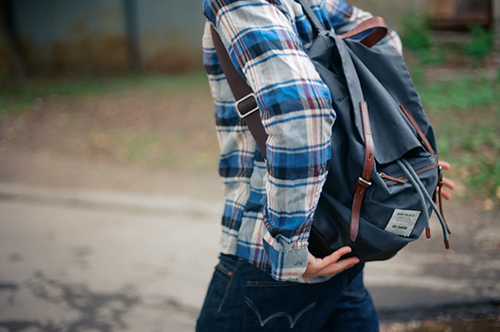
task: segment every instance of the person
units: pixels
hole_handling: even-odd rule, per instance
[[[331,95],[305,52],[312,42],[313,32],[300,4],[292,0],[204,0],[203,7],[207,20],[203,40],[204,62],[215,107],[217,133],[221,149],[219,172],[223,180],[226,200],[222,220],[221,255],[208,289],[205,301],[197,322],[196,331],[378,331],[378,318],[370,296],[363,284],[363,264],[355,257],[339,259],[352,250],[346,246],[322,259],[312,256],[307,249],[311,223],[327,173],[335,111],[331,106]],[[263,124],[268,135],[265,161],[250,133],[235,109],[235,102],[216,55],[210,30],[211,24],[217,30],[236,68],[244,77],[255,93]],[[372,15],[341,0],[309,0],[316,15],[324,24],[336,29],[360,23]],[[381,43],[389,43],[401,52],[401,42],[395,31],[391,30]]]

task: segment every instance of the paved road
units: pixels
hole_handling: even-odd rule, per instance
[[[0,332],[13,331],[35,332],[42,331],[168,331],[185,332],[192,331],[217,256],[219,231],[219,215],[222,208],[220,197],[196,198],[189,196],[159,196],[89,191],[53,190],[16,184],[0,183]],[[449,305],[475,307],[479,304],[500,303],[500,219],[494,214],[478,210],[467,213],[473,217],[453,225],[452,249],[447,251],[443,248],[437,223],[432,240],[420,240],[390,261],[367,264],[366,282],[381,313],[415,313]],[[465,216],[455,215],[452,208],[447,218],[463,220]]]

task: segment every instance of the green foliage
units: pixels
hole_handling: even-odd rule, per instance
[[[418,85],[418,89],[425,107],[428,112],[438,112],[451,109],[456,111],[467,112],[476,111],[482,107],[496,107],[500,101],[500,81],[493,82],[489,80],[481,78],[460,77],[452,80],[437,80],[432,82],[419,80],[415,80],[415,84]]]
[[[412,11],[405,16],[401,24],[402,25],[401,38],[405,49],[417,55],[417,56],[423,64],[441,64],[447,61],[447,55],[452,54],[462,54],[472,58],[476,66],[480,65],[484,58],[493,52],[494,38],[494,32],[489,30],[478,24],[473,24],[469,26],[470,36],[470,41],[464,44],[449,42],[443,42],[437,43],[432,40],[432,33],[428,18],[424,15]]]
[[[471,34],[471,39],[464,49],[464,54],[472,56],[477,58],[480,60],[486,56],[490,54],[493,48],[493,32],[489,31],[481,25],[475,24],[469,27]]]
[[[484,157],[480,158],[477,164],[477,168],[475,172],[471,174],[468,182],[474,190],[473,194],[481,196],[485,196],[489,197],[493,200],[500,200],[499,194],[500,186],[500,154],[497,153],[493,158]]]
[[[500,203],[500,93],[500,80],[489,80],[478,78],[459,77],[451,80],[431,82],[421,76],[421,70],[417,70],[415,83],[425,108],[433,123],[437,137],[440,159],[451,162],[455,171],[450,174],[453,179],[464,184],[467,189],[463,196],[489,199]]]
[[[406,14],[402,22],[402,26],[403,28],[401,36],[402,41],[406,48],[413,51],[420,51],[428,50],[431,46],[431,37],[428,19],[424,16],[413,11]]]
[[[422,62],[422,63],[432,65],[432,64],[437,65],[444,63],[446,60],[446,53],[442,50],[438,48],[431,48],[423,50],[417,52],[417,54]]]
[[[153,93],[166,89],[189,89],[190,87],[206,85],[206,75],[201,72],[188,73],[190,74],[176,75],[131,75],[119,77],[99,78],[91,78],[67,79],[42,78],[16,81],[11,81],[6,77],[0,76],[0,115],[15,112],[27,107],[38,100],[43,98],[56,96],[61,97],[77,98],[90,95],[95,95],[118,92],[125,92],[137,88],[146,90]]]
[[[441,49],[436,47],[432,41],[431,31],[428,18],[424,15],[412,11],[405,16],[402,22],[402,27],[403,27],[401,35],[402,42],[405,48],[417,55],[420,60],[425,64],[442,64],[445,60],[445,52]]]
[[[156,158],[156,149],[164,144],[163,139],[158,133],[146,134],[133,134],[126,132],[120,131],[114,133],[114,135],[110,138],[113,142],[114,149],[113,150],[116,155],[117,159],[126,162],[140,162],[145,163],[148,161]]]
[[[489,198],[500,203],[500,197],[496,196],[500,187],[500,135],[497,128],[500,126],[500,116],[495,118],[491,118],[489,123],[482,122],[477,120],[463,119],[463,122],[455,122],[451,124],[447,124],[443,117],[434,123],[438,141],[438,150],[440,154],[440,159],[450,161],[455,169],[452,178],[466,185],[467,189],[464,196],[469,198],[474,197],[482,199]],[[448,116],[454,116],[449,113]]]

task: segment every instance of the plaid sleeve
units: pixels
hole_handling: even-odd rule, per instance
[[[286,2],[259,0],[236,1],[232,0],[204,0],[204,11],[209,21],[215,25],[235,65],[241,72],[256,95],[264,127],[269,136],[266,145],[267,162],[266,203],[264,207],[264,226],[262,230],[263,246],[272,268],[271,275],[277,280],[287,280],[301,277],[307,266],[307,245],[313,215],[326,177],[330,155],[331,136],[335,115],[331,105],[330,93],[306,54],[292,22],[294,15]]]

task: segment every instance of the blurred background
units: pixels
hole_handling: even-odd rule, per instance
[[[219,226],[223,198],[217,172],[218,146],[208,82],[203,72],[201,42],[204,21],[199,0],[98,0],[76,1],[54,0],[0,0],[0,331],[191,331],[217,258]],[[454,165],[446,174],[456,182],[455,199],[447,204],[457,245],[445,255],[438,241],[416,245],[414,251],[394,262],[367,268],[367,281],[380,311],[383,331],[499,331],[500,323],[500,121],[500,0],[354,0],[349,3],[383,17],[402,37],[406,62],[437,135],[440,157]],[[423,282],[410,290],[404,279],[410,276]],[[390,292],[390,282],[396,282],[400,291]],[[404,267],[409,260],[420,269]],[[394,279],[383,279],[391,271]]]

